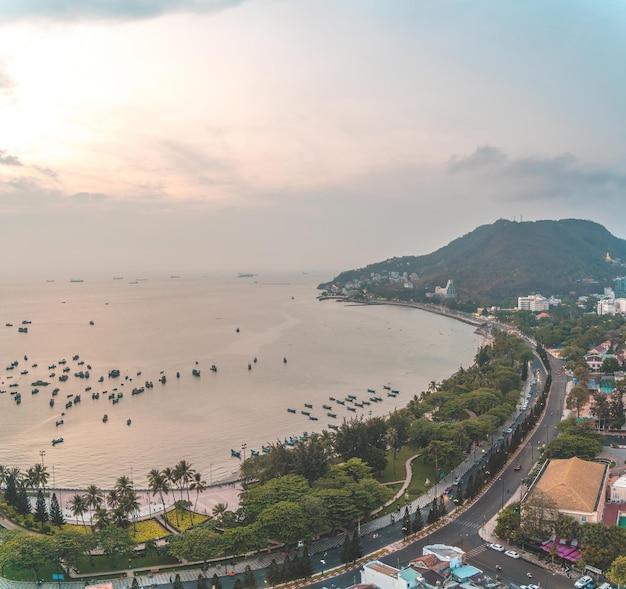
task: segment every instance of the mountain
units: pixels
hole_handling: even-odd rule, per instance
[[[398,257],[369,265],[364,268],[342,272],[331,283],[321,284],[319,288],[355,286],[388,296],[401,292],[417,300],[434,291],[436,286],[445,286],[449,279],[453,280],[459,300],[498,301],[539,292],[545,296],[568,294],[571,290],[581,294],[591,291],[596,293],[604,285],[611,285],[614,278],[626,274],[626,240],[615,237],[602,226],[591,221],[572,219],[518,222],[501,219],[490,225],[484,225],[428,255]],[[413,285],[411,291],[405,288],[404,274]]]

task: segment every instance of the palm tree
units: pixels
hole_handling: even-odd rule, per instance
[[[85,530],[86,528],[84,519],[84,515],[87,510],[87,501],[85,496],[80,494],[76,494],[70,499],[69,503],[72,510],[72,514],[76,517],[81,517]]]
[[[190,489],[196,491],[196,499],[193,511],[191,511],[191,522],[193,526],[193,513],[196,511],[199,494],[206,490],[207,486],[206,481],[202,480],[202,475],[198,472],[194,472],[193,479],[190,485]]]
[[[120,497],[124,496],[128,493],[133,490],[133,484],[132,480],[128,477],[122,474],[117,480],[115,485],[115,489],[117,490]]]
[[[133,527],[134,533],[136,533],[136,519],[135,515],[140,509],[140,505],[135,491],[131,488],[125,492],[119,505],[118,510],[125,512],[127,518],[132,515]]]
[[[102,529],[106,527],[111,524],[111,514],[106,508],[102,507],[97,507],[93,515],[94,517],[94,527],[97,529]]]
[[[7,479],[9,475],[9,471],[8,467],[4,465],[0,465],[0,488],[2,488],[6,483]]]
[[[116,488],[112,488],[109,492],[106,497],[106,503],[111,509],[115,509],[119,506],[120,502],[120,496],[119,492]]]
[[[163,510],[165,513],[165,505],[163,495],[163,488],[167,483],[163,474],[159,469],[151,469],[147,476],[149,489],[152,493],[152,496],[155,496],[158,492],[163,506]]]
[[[92,484],[87,487],[85,494],[85,496],[90,515],[90,525],[93,525],[93,514],[92,509],[97,509],[102,506],[103,500],[102,491],[95,485]]]
[[[225,515],[228,509],[228,503],[217,503],[212,510],[212,514],[223,528],[224,524]]]
[[[180,486],[181,490],[181,501],[183,498],[183,489],[185,485],[187,486],[188,502],[189,500],[189,484],[192,479],[195,472],[190,463],[183,459],[174,467],[174,474]]]

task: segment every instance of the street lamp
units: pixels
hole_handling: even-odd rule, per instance
[[[503,510],[504,498],[504,489],[503,485],[504,481],[503,481],[502,477],[499,477],[499,481],[501,482],[501,511]]]
[[[41,457],[41,465],[43,469],[44,463],[44,457],[46,453],[47,452],[43,449],[41,449],[39,453]]]
[[[246,459],[246,452],[247,444],[245,443],[242,444],[243,457],[244,463]]]
[[[320,564],[321,562],[322,568],[321,574],[323,577],[324,573],[324,568],[326,564],[326,561],[324,559],[320,559]]]

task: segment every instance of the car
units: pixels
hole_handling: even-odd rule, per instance
[[[515,559],[519,559],[520,557],[519,553],[515,552],[517,551],[509,550],[507,550],[503,553],[506,555],[510,557]]]
[[[505,430],[506,435],[507,434],[511,434],[513,431],[512,427],[510,427]]]
[[[514,471],[519,471],[521,470],[521,466],[522,465],[518,464],[514,466]]]
[[[590,576],[586,575],[577,580],[574,584],[575,589],[581,589],[587,585],[589,583],[593,581],[593,580]]]
[[[505,550],[504,547],[498,544],[492,543],[493,544],[489,544],[488,547],[494,550],[499,552],[503,552]]]

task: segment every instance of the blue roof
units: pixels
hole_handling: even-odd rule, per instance
[[[453,576],[460,580],[467,579],[475,575],[483,573],[480,569],[470,565],[462,565],[464,566],[453,568],[451,572]]]
[[[406,581],[410,583],[415,581],[420,575],[414,570],[410,568],[406,568],[408,569],[403,569],[400,573],[400,577]]]

